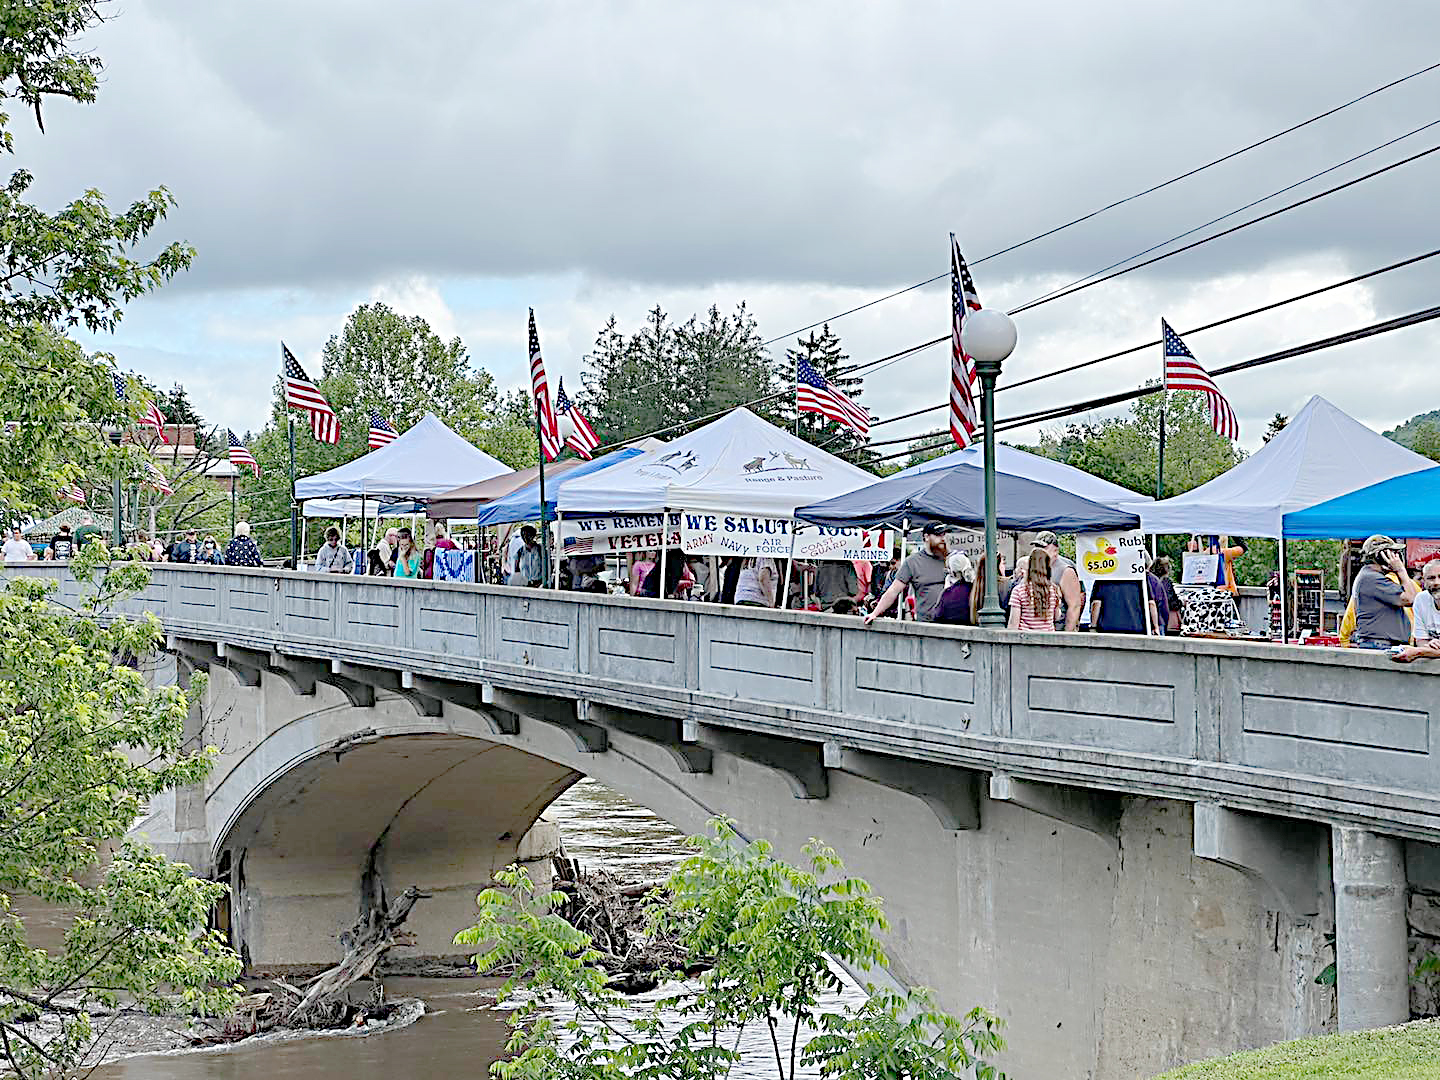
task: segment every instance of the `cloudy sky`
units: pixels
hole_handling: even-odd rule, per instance
[[[94,185],[118,204],[164,183],[180,202],[163,232],[199,248],[192,272],[132,307],[118,333],[94,341],[155,382],[183,381],[206,417],[241,430],[263,423],[281,337],[309,364],[355,304],[377,298],[459,336],[504,387],[525,381],[525,307],[535,306],[551,371],[577,384],[581,358],[609,313],[631,329],[657,301],[676,316],[746,300],[770,338],[947,270],[947,232],[956,230],[971,261],[1189,169],[1434,62],[1440,7],[1423,1],[1362,4],[1325,0],[1111,3],[620,2],[499,4],[430,0],[258,0],[226,5],[180,0],[122,0],[87,42],[107,63],[98,104],[49,107],[45,136],[17,116],[18,161],[36,174],[39,197],[53,206]],[[1161,314],[1180,330],[1440,246],[1434,203],[1440,153],[1243,232],[1017,318],[1021,342],[1005,373],[1012,381],[1155,337]],[[1011,308],[1440,118],[1440,71],[1431,72],[1188,180],[974,268],[985,303]],[[1380,428],[1440,405],[1439,322],[1226,379],[1250,447],[1275,411],[1293,413],[1314,392]],[[1216,367],[1434,304],[1439,260],[1189,339],[1201,362]],[[870,360],[947,332],[948,287],[942,281],[834,323],[853,359]],[[1001,417],[1131,387],[1159,371],[1158,350],[1001,395]],[[882,418],[943,401],[948,359],[941,347],[875,371],[864,400]],[[1437,125],[1227,221],[1227,225],[1439,144]],[[877,440],[934,427],[939,415],[877,428]]]

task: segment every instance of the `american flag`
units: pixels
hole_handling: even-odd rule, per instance
[[[282,362],[286,394],[286,404],[304,409],[308,412],[313,436],[319,441],[334,444],[339,442],[339,421],[332,407],[316,385],[305,372],[287,346],[282,342]]]
[[[76,484],[71,483],[60,490],[60,495],[67,500],[82,505],[86,504],[86,496],[82,489]]]
[[[145,413],[137,422],[139,426],[148,426],[154,428],[160,440],[169,445],[166,429],[168,422],[153,399],[147,399],[145,403]],[[112,378],[115,391],[118,400],[124,401],[128,399],[127,385],[125,379],[117,372],[112,372]]]
[[[227,429],[229,461],[236,466],[247,466],[252,470],[252,475],[258,478],[260,472],[257,462],[251,453],[238,438],[232,430]]]
[[[979,425],[975,401],[976,374],[973,362],[964,352],[961,342],[963,323],[969,311],[979,310],[981,306],[972,277],[952,232],[952,358],[950,384],[950,428],[953,439],[962,449],[970,445]]]
[[[533,309],[529,310],[529,344],[532,384],[536,405],[540,447],[546,461],[556,460],[561,449],[556,416],[550,398],[538,336]]]
[[[565,444],[575,451],[581,457],[587,460],[592,458],[594,449],[599,446],[599,440],[588,420],[568,398],[563,389],[563,377],[558,380],[554,406],[558,424],[558,416],[569,416],[574,426],[574,432],[565,439]]]
[[[1229,403],[1207,372],[1196,360],[1188,348],[1163,318],[1162,329],[1165,390],[1194,390],[1206,395],[1212,425],[1217,433],[1230,440],[1239,439],[1238,419]]]
[[[145,413],[138,421],[139,426],[148,426],[154,428],[163,443],[169,444],[169,440],[166,432],[167,422],[164,416],[153,399],[147,399]]]
[[[803,357],[798,357],[796,368],[796,401],[798,411],[819,413],[855,431],[863,438],[868,437],[870,418],[867,411],[830,383]]]
[[[374,409],[369,409],[370,424],[368,440],[368,444],[371,449],[376,449],[389,443],[398,438],[398,434],[394,427]]]
[[[593,550],[595,541],[594,537],[567,538],[564,543],[565,554],[568,556],[590,554]]]
[[[174,491],[164,474],[153,462],[146,460],[145,465],[148,485],[156,489],[163,495],[173,495]]]

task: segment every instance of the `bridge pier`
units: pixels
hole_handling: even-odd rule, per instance
[[[1410,1020],[1407,905],[1407,882],[1403,841],[1360,828],[1337,825],[1331,828],[1336,921],[1335,940],[1339,1026],[1341,1031],[1360,1031],[1403,1023]]]

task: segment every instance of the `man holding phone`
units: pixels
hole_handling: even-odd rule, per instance
[[[1409,575],[1404,560],[1404,547],[1388,536],[1376,535],[1365,539],[1361,552],[1364,563],[1352,586],[1352,596],[1355,608],[1355,630],[1350,641],[1353,647],[1388,650],[1397,645],[1408,646],[1411,636],[1411,621],[1406,609],[1410,608],[1419,592],[1419,588]],[[1394,581],[1386,574],[1394,574]]]

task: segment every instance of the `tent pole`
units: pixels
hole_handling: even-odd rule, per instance
[[[792,518],[790,533],[790,542],[789,549],[785,563],[785,573],[779,606],[782,611],[788,608],[788,598],[793,562],[793,557],[795,542],[795,536],[794,523]]]
[[[908,539],[909,521],[908,515],[902,519],[901,538],[901,565],[908,557]],[[904,604],[904,590],[897,601],[896,610],[896,621],[904,621],[906,612]],[[987,551],[987,557],[992,557]]]
[[[1288,643],[1288,626],[1286,564],[1285,559],[1285,540],[1283,535],[1277,539],[1279,574],[1280,608],[1280,644]]]
[[[667,507],[662,509],[662,521],[660,538],[661,542],[660,555],[656,570],[660,575],[657,586],[657,599],[665,599],[665,576],[667,561],[669,532],[668,527],[668,519],[669,511]]]
[[[555,521],[556,541],[554,566],[554,588],[558,591],[560,587],[560,577],[563,546],[563,529],[562,520],[563,514],[559,511],[557,506]]]
[[[301,516],[300,560],[295,565],[296,570],[300,570],[300,563],[304,560],[306,548],[308,527],[308,518]]]

